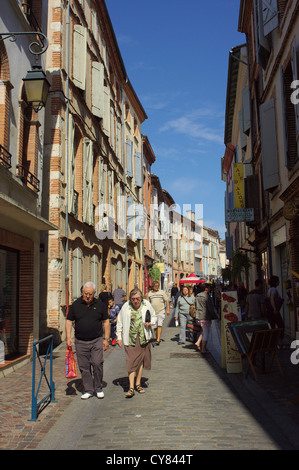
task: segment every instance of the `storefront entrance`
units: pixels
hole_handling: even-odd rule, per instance
[[[18,353],[18,282],[18,272],[19,260],[18,251],[5,248],[0,246],[0,340],[3,341],[5,349],[5,359],[9,359]]]

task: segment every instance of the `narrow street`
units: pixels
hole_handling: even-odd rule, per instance
[[[80,377],[71,381],[64,378],[64,349],[62,345],[54,355],[55,401],[42,411],[36,422],[29,422],[31,389],[30,365],[24,367],[22,372],[16,372],[0,379],[0,395],[2,406],[7,402],[3,416],[3,422],[0,449],[71,450],[97,450],[121,452],[133,450],[194,452],[201,450],[288,450],[299,449],[299,407],[293,404],[285,391],[296,393],[296,377],[287,370],[285,380],[274,369],[269,377],[260,377],[259,383],[255,383],[251,375],[246,380],[242,374],[228,374],[219,365],[211,353],[203,358],[188,342],[185,347],[177,344],[178,329],[171,323],[163,329],[163,342],[152,350],[152,370],[143,373],[146,394],[142,395],[137,394],[131,399],[124,398],[128,385],[123,349],[110,347],[105,360],[104,374],[105,386],[105,397],[102,401],[94,397],[86,401],[81,400]],[[275,383],[275,395],[270,392]]]

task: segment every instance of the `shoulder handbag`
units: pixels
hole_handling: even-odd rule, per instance
[[[149,310],[146,311],[145,319],[145,323],[150,323],[151,321],[151,315]]]
[[[193,304],[189,304],[186,299],[184,295],[183,297],[185,301],[186,301],[189,306],[189,315],[193,318],[195,318],[196,314],[196,310],[194,302]]]

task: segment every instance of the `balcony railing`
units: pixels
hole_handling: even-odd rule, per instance
[[[0,145],[0,164],[6,168],[8,169],[11,168],[11,155],[4,147]]]
[[[16,167],[18,172],[17,176],[27,185],[31,186],[31,187],[34,191],[39,192],[40,188],[40,182],[27,168],[22,165],[17,165]]]

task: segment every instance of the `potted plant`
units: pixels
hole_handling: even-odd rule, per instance
[[[249,277],[250,260],[249,259],[246,253],[241,252],[238,248],[237,250],[233,251],[232,258],[232,279],[233,283],[236,283],[237,281],[241,281],[241,277],[243,271],[244,272],[246,281],[246,285],[248,285]]]
[[[155,264],[153,267],[149,269],[149,276],[152,280],[153,281],[160,281],[160,274],[161,274],[159,269]]]

